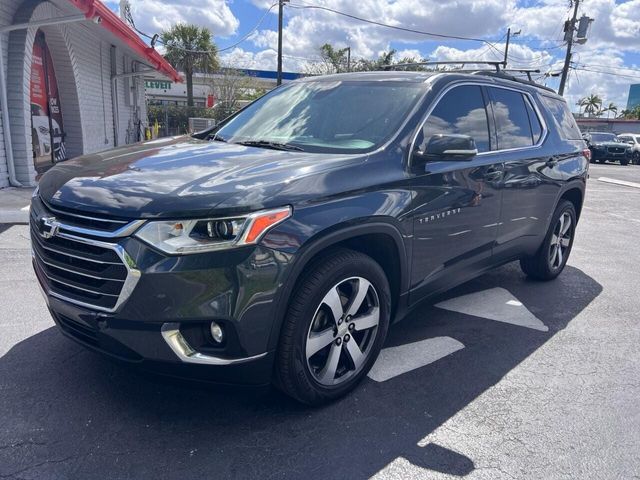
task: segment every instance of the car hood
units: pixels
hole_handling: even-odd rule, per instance
[[[629,148],[629,145],[627,144],[622,143],[618,142],[593,142],[592,141],[591,146],[596,147],[616,147]]]
[[[40,198],[52,206],[126,218],[194,217],[213,213],[232,213],[293,203],[320,193],[331,194],[326,177],[342,167],[366,162],[366,155],[341,155],[272,150],[218,142],[209,142],[186,137],[157,140],[84,156],[58,164],[42,177],[39,186]]]

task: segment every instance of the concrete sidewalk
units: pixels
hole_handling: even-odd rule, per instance
[[[0,189],[0,224],[5,223],[12,223],[27,224],[29,217],[29,206],[33,188],[11,188]]]

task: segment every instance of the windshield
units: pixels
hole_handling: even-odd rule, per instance
[[[600,133],[593,133],[589,136],[591,137],[591,142],[616,142],[617,140],[616,136],[614,134]]]
[[[216,132],[217,139],[233,143],[252,143],[257,146],[263,146],[267,143],[292,146],[310,152],[358,153],[374,149],[380,146],[396,132],[426,88],[424,84],[400,82],[316,81],[295,83],[274,90],[247,107]]]

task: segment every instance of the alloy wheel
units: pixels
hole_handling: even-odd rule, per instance
[[[557,269],[561,267],[566,258],[571,242],[573,231],[572,218],[569,212],[565,211],[560,217],[555,227],[550,242],[549,261],[552,269]]]
[[[324,386],[334,386],[342,383],[353,377],[364,367],[374,345],[380,319],[380,307],[378,294],[372,283],[361,277],[351,277],[336,284],[326,293],[316,310],[307,335],[305,351],[308,368],[315,380]]]

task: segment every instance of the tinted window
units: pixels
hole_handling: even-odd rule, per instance
[[[590,134],[590,140],[593,142],[616,142],[617,140],[615,134],[601,133],[594,133]]]
[[[542,101],[554,118],[554,122],[559,132],[561,137],[565,139],[576,140],[582,139],[580,131],[566,103],[562,100],[541,95],[540,97]]]
[[[533,146],[532,133],[529,118],[523,95],[515,91],[497,88],[490,88],[491,101],[497,130],[498,144],[498,149],[506,149]]]
[[[429,139],[435,134],[461,134],[470,136],[475,140],[478,152],[490,151],[488,118],[482,93],[480,86],[461,86],[452,89],[443,96],[427,119],[416,142],[420,150],[424,150]]]
[[[367,151],[378,147],[393,135],[410,113],[425,90],[424,84],[402,82],[330,81],[295,82],[272,91],[251,104],[217,131],[217,136],[231,143],[247,141],[262,141],[292,144],[310,152],[338,152],[351,153]]]
[[[525,103],[527,108],[527,112],[529,116],[530,123],[532,132],[532,138],[534,144],[538,143],[542,135],[543,130],[538,116],[533,107],[529,98],[525,96]]]

